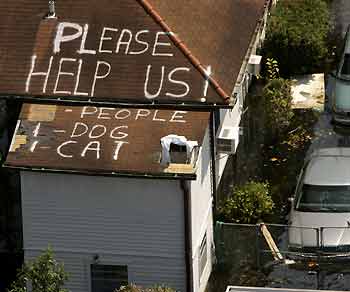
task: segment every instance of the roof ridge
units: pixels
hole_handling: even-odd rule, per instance
[[[137,0],[139,3],[154,20],[167,32],[169,37],[172,41],[189,60],[191,63],[201,74],[214,88],[219,95],[225,101],[229,100],[230,97],[214,78],[208,75],[204,67],[198,59],[191,52],[181,39],[176,36],[160,15],[152,6],[147,0]]]

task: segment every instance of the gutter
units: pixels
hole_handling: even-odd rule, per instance
[[[214,119],[214,113],[212,110],[210,117],[210,124],[209,128],[210,134],[210,142],[211,162],[211,166],[212,186],[213,206],[213,214],[215,214],[216,207],[217,201],[217,188],[216,169],[216,163],[215,138]]]
[[[233,90],[232,95],[234,95],[240,87],[242,83],[246,71],[248,66],[250,56],[252,53],[252,51],[257,40],[257,37],[262,29],[264,24],[265,15],[269,13],[269,8],[273,2],[273,0],[266,0],[263,10],[263,13],[261,17],[256,26],[254,31],[250,37],[251,40],[248,46],[246,54],[244,58]]]
[[[26,171],[50,173],[59,173],[77,175],[93,176],[114,177],[122,177],[148,179],[156,179],[177,180],[181,179],[192,180],[196,180],[196,174],[188,174],[166,173],[143,173],[134,171],[134,172],[130,171],[118,172],[107,172],[95,170],[83,170],[63,169],[59,169],[36,167],[14,166],[6,163],[6,160],[2,167],[13,169],[17,169],[21,171]]]
[[[190,194],[188,186],[186,179],[180,179],[180,187],[183,192],[184,206],[184,218],[185,216],[184,225],[185,251],[186,273],[186,292],[193,292],[193,277],[192,254],[192,248],[191,241],[192,235],[191,220],[192,216],[191,211],[191,201]]]
[[[52,104],[56,105],[60,103],[73,106],[83,106],[87,105],[92,106],[118,107],[127,108],[137,108],[174,109],[195,110],[199,111],[208,110],[215,108],[223,108],[232,109],[235,104],[213,103],[202,103],[195,101],[170,101],[168,100],[164,101],[160,100],[147,102],[143,99],[136,99],[118,98],[118,100],[114,101],[107,97],[101,97],[93,99],[81,99],[81,97],[75,96],[54,96],[26,95],[21,95],[0,93],[0,99],[20,101],[29,103],[48,104]]]

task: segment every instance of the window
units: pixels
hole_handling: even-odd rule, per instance
[[[170,157],[171,163],[179,163],[183,164],[187,163],[188,159],[187,154],[187,150],[186,145],[180,145],[173,143],[170,144],[170,149],[169,154],[170,152]]]
[[[304,184],[302,190],[300,200],[298,203],[297,209],[298,211],[313,212],[350,212],[350,186],[338,186],[314,185]]]
[[[201,277],[204,270],[206,266],[207,260],[207,235],[206,232],[202,240],[199,251],[199,276]]]
[[[341,71],[341,75],[350,75],[350,54],[345,54],[344,57],[343,63]]]
[[[216,109],[214,112],[214,126],[215,132],[214,134],[216,135],[220,126],[221,122],[220,111],[220,109]]]
[[[113,291],[121,286],[128,284],[128,275],[127,266],[104,265],[92,264],[91,267],[91,292],[109,292]]]

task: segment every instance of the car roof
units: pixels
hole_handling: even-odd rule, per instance
[[[350,148],[340,147],[332,148],[326,148],[320,149],[312,153],[306,167],[305,171],[304,182],[305,184],[320,185],[350,185]]]

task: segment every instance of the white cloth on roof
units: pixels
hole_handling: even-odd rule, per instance
[[[197,141],[188,141],[186,137],[172,134],[166,136],[161,138],[162,154],[161,163],[162,165],[166,165],[171,162],[170,155],[170,146],[171,144],[175,144],[181,146],[186,146],[186,150],[187,156],[188,158],[192,151],[195,146],[199,146]]]

